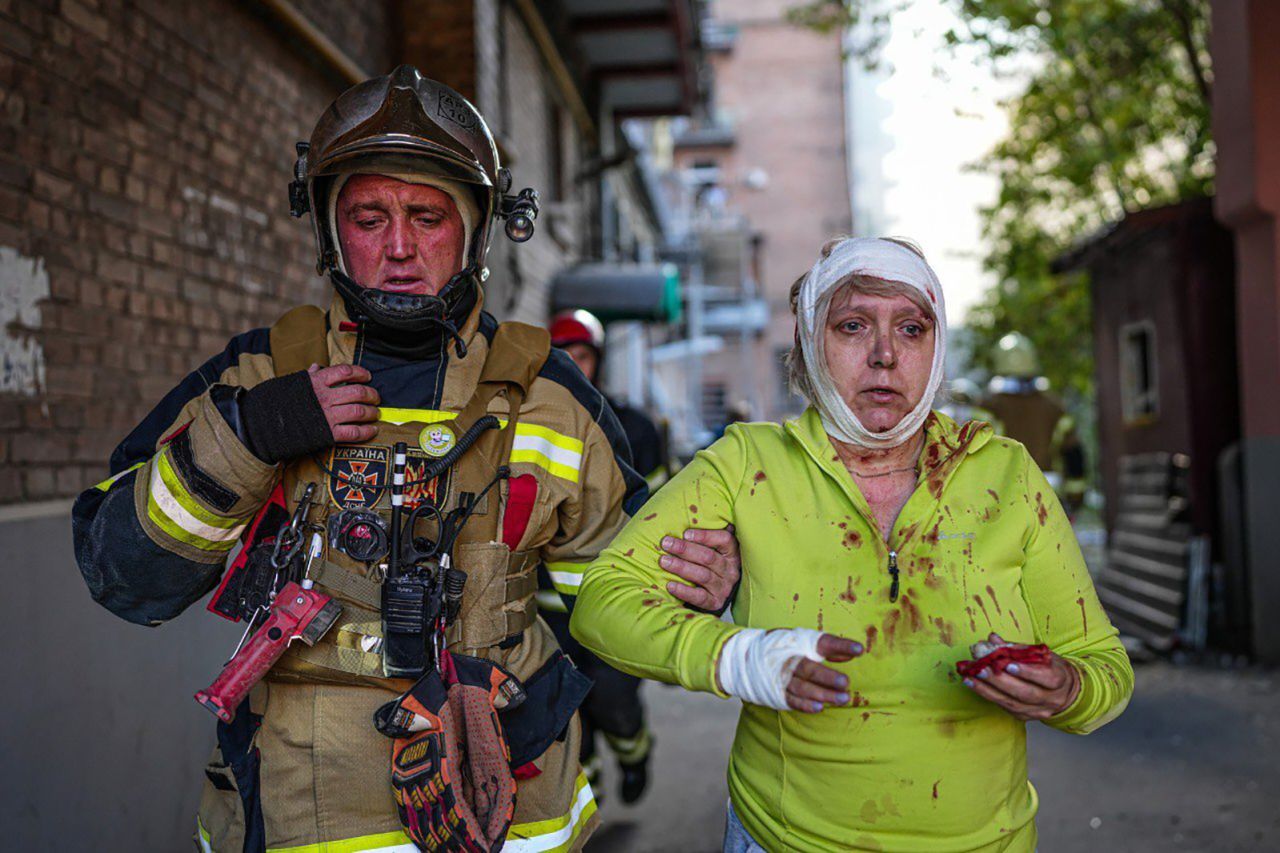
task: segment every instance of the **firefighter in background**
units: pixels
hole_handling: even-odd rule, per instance
[[[1073,516],[1082,506],[1086,487],[1084,450],[1077,434],[1075,422],[1057,398],[1049,392],[1049,381],[1041,374],[1040,363],[1033,343],[1021,333],[1012,332],[999,339],[994,366],[995,374],[990,380],[986,395],[979,403],[980,408],[990,415],[992,424],[998,433],[1014,438],[1023,444],[1057,491],[1069,516]]]
[[[583,735],[580,756],[589,781],[596,787],[602,763],[596,748],[595,731],[600,732],[617,758],[621,773],[620,796],[625,803],[635,802],[643,795],[648,779],[648,761],[652,746],[640,693],[641,680],[612,668],[579,644],[568,632],[569,615],[548,577],[542,577],[538,598],[543,618],[548,622],[564,649],[581,670],[596,682],[581,708]],[[559,313],[550,323],[551,345],[564,351],[578,366],[588,381],[597,388],[603,358],[605,335],[601,322],[585,309]],[[652,490],[666,480],[666,473],[659,433],[653,422],[642,411],[607,396],[631,446],[633,468],[647,478]]]

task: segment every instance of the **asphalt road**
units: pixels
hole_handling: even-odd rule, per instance
[[[1121,718],[1088,738],[1074,737],[1034,724],[1030,739],[1030,773],[1042,799],[1038,822],[1042,852],[1097,853],[1108,851],[1280,851],[1280,812],[1275,799],[1280,786],[1280,672],[1173,665],[1164,662],[1139,666],[1134,700]],[[737,704],[650,683],[644,687],[657,738],[652,790],[637,807],[622,806],[615,793],[616,778],[605,775],[604,824],[587,847],[590,853],[680,851],[703,853],[720,850],[726,797],[724,770],[737,716]]]

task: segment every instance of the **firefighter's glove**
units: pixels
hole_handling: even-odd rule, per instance
[[[306,370],[263,381],[249,390],[235,388],[235,402],[238,409],[239,424],[233,424],[239,436],[256,457],[270,464],[286,462],[332,446],[334,437]],[[228,416],[227,406],[219,404],[224,417]]]
[[[373,715],[377,730],[393,739],[391,781],[402,825],[415,845],[422,851],[496,851],[501,847],[514,817],[515,783],[509,764],[509,749],[498,718],[498,711],[519,704],[526,695],[516,679],[489,661],[444,652],[439,671],[428,672],[402,697],[383,706]]]

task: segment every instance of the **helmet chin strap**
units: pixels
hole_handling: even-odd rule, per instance
[[[346,304],[353,320],[364,321],[374,328],[376,337],[400,340],[387,340],[402,347],[420,333],[437,330],[452,340],[458,357],[464,359],[468,351],[457,324],[466,318],[451,316],[467,302],[466,296],[476,288],[477,270],[473,264],[454,274],[438,294],[406,294],[364,287],[335,265],[329,271],[331,281]]]

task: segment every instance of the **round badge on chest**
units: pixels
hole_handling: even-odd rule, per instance
[[[419,438],[419,443],[422,450],[430,456],[439,458],[444,455],[455,446],[457,440],[453,431],[449,426],[442,424],[436,424],[425,427],[421,432]]]

